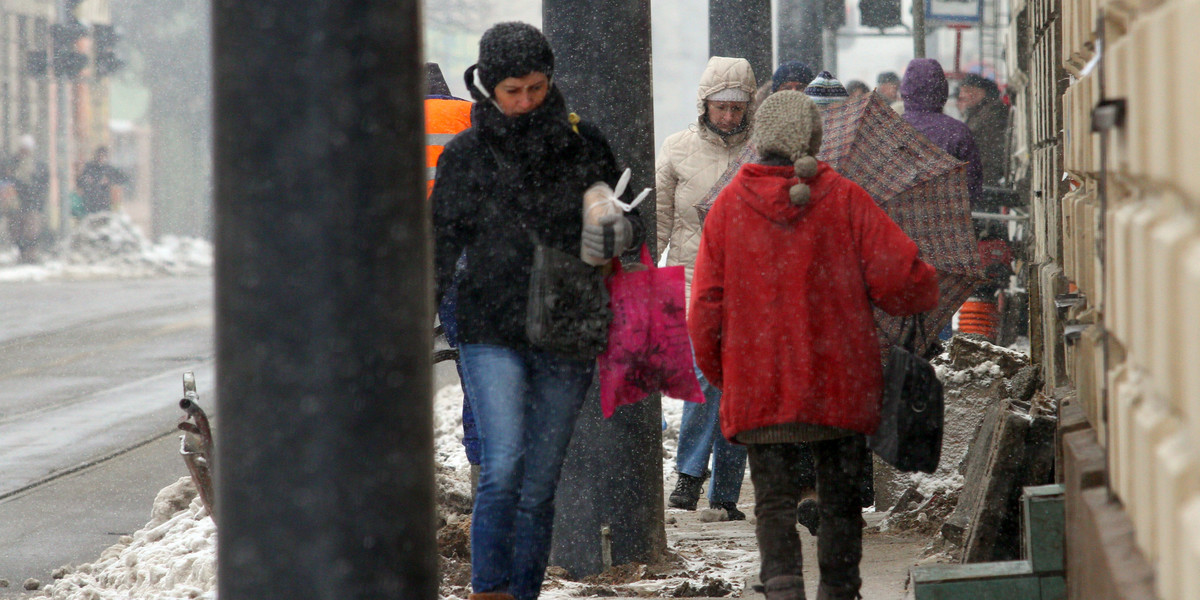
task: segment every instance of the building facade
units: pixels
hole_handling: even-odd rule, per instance
[[[31,136],[35,143],[34,157],[48,165],[51,173],[50,195],[45,216],[47,226],[57,230],[63,223],[64,194],[73,188],[75,175],[97,147],[110,142],[107,78],[95,69],[95,51],[91,34],[87,33],[71,43],[71,49],[85,56],[86,64],[73,78],[57,77],[54,73],[54,26],[67,18],[60,14],[54,0],[0,0],[0,151],[6,154],[15,150],[23,137]],[[83,0],[75,5],[72,14],[90,33],[94,26],[111,24],[108,0]]]
[[[1200,173],[1199,116],[1193,112],[1200,99],[1200,40],[1200,3],[1193,0],[1013,0],[1009,33],[1009,78],[1017,114],[1016,162],[1024,169],[1034,236],[1031,251],[1031,347],[1045,374],[1046,393],[1064,399],[1061,426],[1067,518],[1068,593],[1071,598],[1160,598],[1178,600],[1200,598],[1200,368],[1193,364],[1200,355],[1200,322],[1187,314],[1200,305]]]

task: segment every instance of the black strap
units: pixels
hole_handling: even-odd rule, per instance
[[[918,313],[918,314],[907,316],[902,323],[901,338],[900,344],[909,350],[915,352],[917,333],[920,332],[920,338],[923,339],[927,336],[924,324],[924,313]],[[910,316],[912,320],[912,326],[908,327],[908,323]]]

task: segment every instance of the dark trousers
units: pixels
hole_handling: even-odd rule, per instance
[[[856,598],[861,584],[859,565],[862,553],[861,496],[860,484],[868,457],[865,438],[859,434],[846,437],[809,443],[815,461],[820,517],[818,536],[818,561],[820,572],[819,598],[835,600]],[[800,444],[749,444],[749,461],[755,494],[756,535],[760,550],[761,564],[760,578],[763,583],[779,575],[801,575],[802,559],[801,546],[796,526],[796,508],[802,493],[803,450]]]

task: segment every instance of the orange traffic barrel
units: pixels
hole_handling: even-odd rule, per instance
[[[961,306],[958,317],[958,331],[964,333],[973,333],[982,335],[991,340],[995,339],[998,320],[998,308],[997,303],[974,300],[968,300]]]

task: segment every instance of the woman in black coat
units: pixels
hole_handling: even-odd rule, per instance
[[[643,227],[636,213],[606,217],[599,225],[583,226],[583,193],[596,182],[616,183],[619,173],[613,154],[600,131],[567,112],[564,97],[553,84],[553,52],[541,32],[526,23],[500,23],[482,37],[478,63],[466,71],[466,83],[476,101],[472,111],[472,127],[452,139],[440,158],[432,198],[436,239],[436,267],[439,296],[453,281],[457,259],[465,252],[466,271],[460,274],[457,313],[463,385],[472,401],[482,440],[482,463],[472,522],[472,600],[532,600],[538,596],[549,554],[555,491],[568,442],[594,370],[595,360],[558,355],[531,344],[524,327],[534,244],[543,244],[577,257],[583,248],[592,258],[612,258],[642,239]]]

